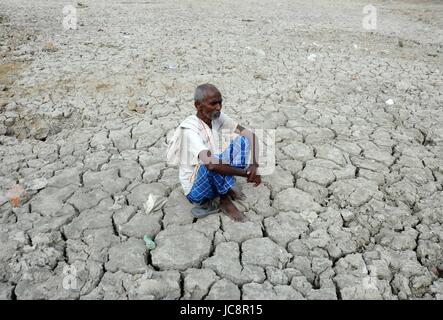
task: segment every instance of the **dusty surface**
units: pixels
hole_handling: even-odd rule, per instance
[[[378,29],[371,33],[362,28],[364,1],[271,1],[217,1],[215,5],[205,1],[86,1],[78,2],[6,0],[0,1],[0,297],[4,299],[323,299],[443,299],[443,137],[442,30],[443,4],[438,1],[394,1],[372,2],[378,9]],[[225,97],[224,110],[240,122],[253,128],[277,128],[277,169],[258,189],[242,186],[249,199],[243,204],[249,221],[241,225],[220,214],[194,221],[178,184],[177,169],[164,165],[167,133],[193,111],[192,96],[195,85],[209,81],[218,86]],[[143,204],[150,192],[170,196],[164,209],[150,216],[143,213]],[[62,25],[64,3],[77,5],[78,30],[64,31]],[[19,198],[8,201],[7,191],[17,183],[28,190]],[[154,237],[158,248],[148,252],[142,239],[146,233]]]

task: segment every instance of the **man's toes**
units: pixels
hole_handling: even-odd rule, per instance
[[[235,221],[240,222],[244,222],[246,217],[245,216],[244,214],[239,211],[237,212],[236,212],[230,215]]]

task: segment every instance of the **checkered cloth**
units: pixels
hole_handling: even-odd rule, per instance
[[[187,197],[190,202],[196,204],[201,204],[220,195],[228,192],[235,183],[235,176],[224,175],[214,172],[208,170],[205,165],[200,165],[198,170],[191,190],[186,197]],[[223,153],[215,155],[213,156],[222,160],[224,164],[228,164],[233,167],[243,169],[245,168],[250,148],[248,140],[245,136],[238,135]]]

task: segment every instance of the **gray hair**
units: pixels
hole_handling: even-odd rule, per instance
[[[197,87],[194,94],[194,101],[196,102],[200,102],[205,98],[205,94],[207,90],[211,89],[219,91],[214,85],[207,83],[206,84],[202,84]]]

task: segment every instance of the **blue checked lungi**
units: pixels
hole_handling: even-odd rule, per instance
[[[214,172],[208,170],[205,165],[200,165],[198,170],[191,190],[186,197],[191,203],[200,204],[208,200],[213,199],[221,194],[226,194],[235,183],[235,177],[230,175],[225,175]],[[214,155],[213,156],[223,161],[222,164],[228,164],[233,167],[244,169],[247,163],[250,148],[248,139],[244,136],[240,135],[233,139],[228,147],[223,153]]]

